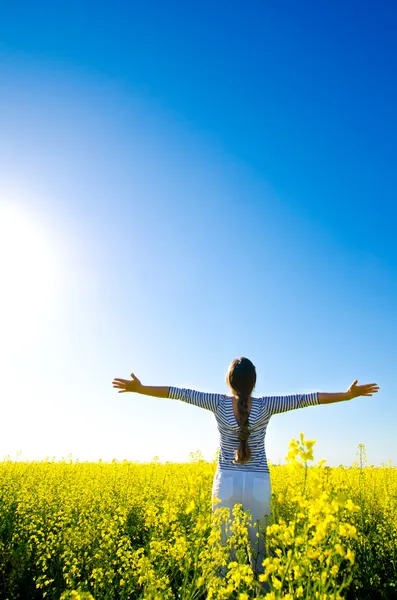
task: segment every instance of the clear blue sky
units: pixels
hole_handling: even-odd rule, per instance
[[[199,449],[211,460],[219,443],[213,414],[176,401],[116,393],[110,385],[114,376],[127,377],[132,370],[147,385],[169,385],[225,393],[225,374],[231,359],[247,355],[258,368],[256,395],[345,390],[356,377],[360,383],[377,382],[382,390],[374,397],[296,411],[272,417],[265,442],[269,459],[284,462],[290,439],[302,432],[318,441],[315,455],[332,465],[353,463],[358,443],[366,444],[369,464],[396,463],[397,255],[396,235],[397,139],[397,9],[394,2],[216,2],[93,3],[73,0],[66,3],[20,2],[1,7],[0,24],[0,261],[3,289],[0,301],[0,328],[2,428],[0,456],[34,458],[72,456],[79,459],[187,460],[189,453]]]

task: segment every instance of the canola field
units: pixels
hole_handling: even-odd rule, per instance
[[[204,462],[196,452],[191,462],[182,464],[153,462],[146,464],[128,462],[90,463],[44,461],[34,462],[4,461],[0,463],[0,600],[50,599],[55,600],[119,600],[136,599],[159,600],[201,600],[266,598],[270,600],[318,599],[323,600],[397,598],[397,469],[390,465],[379,469],[366,465],[365,448],[360,445],[357,462],[350,468],[328,468],[323,461],[313,463],[313,442],[301,436],[291,442],[286,466],[271,465],[272,495],[272,516],[270,522],[259,524],[259,531],[266,531],[266,556],[263,575],[254,574],[249,566],[246,523],[250,516],[238,505],[230,522],[227,509],[219,509],[214,516],[211,509],[211,492],[216,463]],[[230,527],[226,541],[221,536],[221,527]],[[226,566],[227,576],[219,576],[221,565]]]

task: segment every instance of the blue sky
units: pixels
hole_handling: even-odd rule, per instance
[[[180,2],[142,4],[122,2],[16,3],[0,10],[0,265],[4,287],[0,307],[2,377],[0,387],[4,424],[0,444],[0,456],[35,458],[72,456],[79,459],[187,460],[189,453],[199,449],[211,460],[219,443],[212,413],[174,401],[116,393],[110,385],[114,376],[127,377],[132,370],[146,385],[170,385],[224,393],[226,369],[233,358],[247,355],[258,368],[256,395],[313,391],[344,391],[356,377],[360,383],[377,382],[382,390],[372,398],[296,411],[272,417],[265,442],[269,459],[284,462],[289,440],[301,431],[317,441],[315,455],[333,465],[353,463],[358,443],[366,444],[369,464],[397,463],[395,390],[397,349],[396,138],[397,9],[392,2],[331,4],[317,3],[203,2],[193,6]]]

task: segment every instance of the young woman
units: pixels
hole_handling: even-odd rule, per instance
[[[249,534],[251,549],[251,566],[256,573],[263,573],[264,536],[256,537],[257,530],[253,525],[258,519],[261,523],[266,515],[270,515],[271,488],[270,475],[266,457],[264,441],[267,426],[271,415],[291,410],[321,404],[326,404],[348,400],[360,396],[371,396],[379,390],[376,384],[358,385],[356,379],[345,393],[315,393],[278,396],[268,396],[256,397],[252,396],[256,381],[256,368],[249,359],[242,357],[232,361],[227,372],[226,381],[233,395],[206,393],[173,387],[158,387],[144,386],[131,372],[131,380],[115,378],[112,386],[118,389],[119,393],[134,392],[151,396],[177,399],[214,412],[220,436],[220,450],[212,490],[212,511],[221,506],[229,507],[231,512],[235,504],[241,503],[244,510],[251,510],[252,524],[249,528]],[[215,504],[215,498],[221,499],[219,503]]]

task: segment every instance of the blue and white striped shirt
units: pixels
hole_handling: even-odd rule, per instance
[[[318,393],[301,394],[281,396],[274,396],[252,397],[252,404],[248,424],[250,432],[248,443],[251,450],[251,458],[245,465],[233,464],[234,456],[234,451],[238,449],[239,443],[238,437],[240,429],[233,411],[232,397],[224,394],[205,393],[189,389],[170,387],[168,398],[175,399],[212,411],[215,416],[220,437],[220,450],[218,460],[218,466],[222,469],[243,470],[269,472],[265,449],[265,437],[267,426],[272,415],[295,409],[311,406],[318,404]]]

